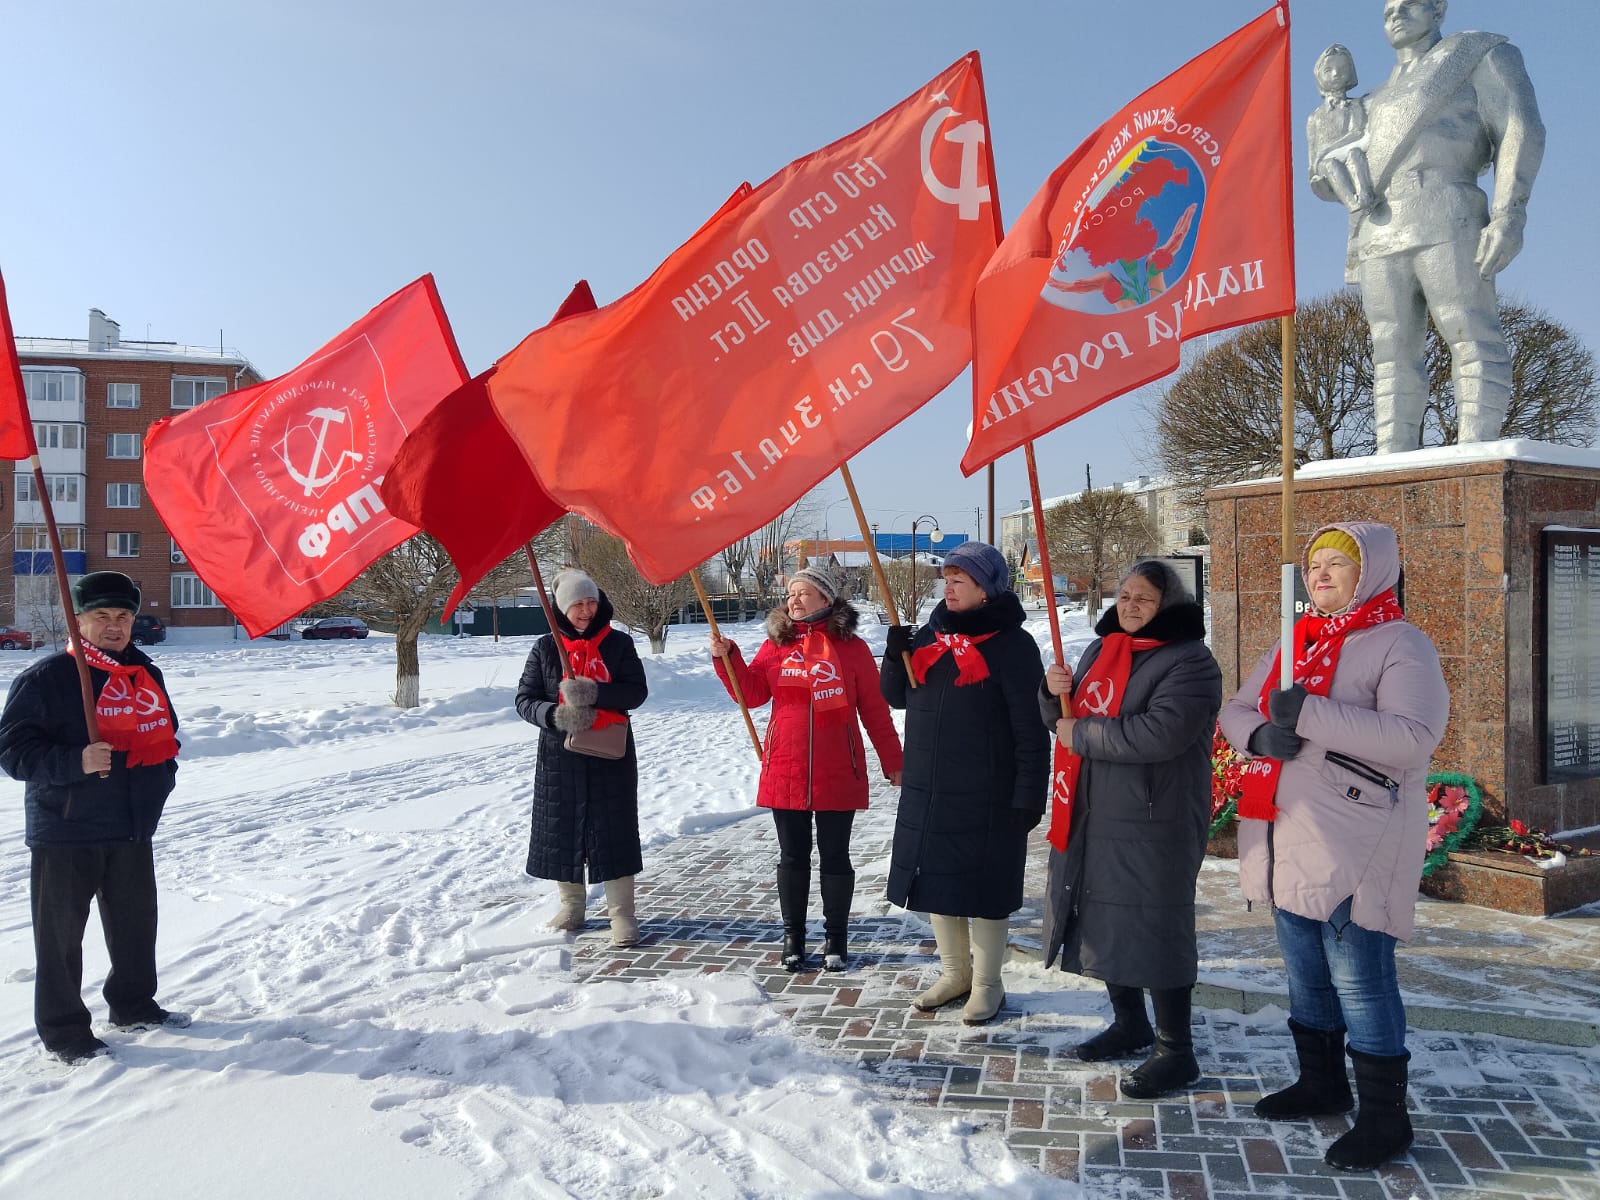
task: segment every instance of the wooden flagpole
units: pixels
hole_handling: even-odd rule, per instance
[[[1296,340],[1293,318],[1291,314],[1281,318],[1282,367],[1281,456],[1282,479],[1281,530],[1280,688],[1287,690],[1293,685],[1293,673],[1296,650],[1293,646],[1294,614],[1294,582],[1298,567],[1295,543],[1294,444],[1295,414],[1295,394],[1294,389]]]
[[[96,704],[90,671],[83,652],[81,637],[76,619],[60,536],[46,484],[39,455],[36,449],[29,458],[35,490],[42,507],[64,618],[69,649],[76,666],[88,738],[91,744],[100,741],[95,708]],[[70,796],[63,816],[70,814]],[[100,772],[101,778],[107,778],[110,772]]]
[[[1049,555],[1039,481],[1033,444],[1031,440],[1024,444],[1024,448],[1042,577],[1056,666],[1065,668],[1063,647],[1053,579],[1053,570]],[[1070,716],[1069,697],[1064,694],[1058,697],[1063,718]]]
[[[885,605],[892,616],[898,616],[897,608],[865,516],[847,461],[840,466],[840,473],[857,518],[862,537]],[[903,651],[902,656],[909,686],[914,689],[918,686],[912,666],[910,653]]]
[[[556,648],[561,667],[563,678],[570,677],[571,673],[569,654],[554,622],[553,610],[531,542],[524,542],[524,549],[541,602]]]
[[[764,757],[762,746],[750,712],[745,700],[731,659],[724,659],[728,679],[734,696],[744,720],[758,758]],[[716,621],[709,597],[700,578],[696,567],[689,574],[707,620],[712,638],[721,640],[720,629]]]

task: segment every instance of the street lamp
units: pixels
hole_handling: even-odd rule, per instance
[[[910,603],[913,609],[906,624],[915,624],[919,604],[916,588],[917,536],[917,526],[924,521],[931,523],[934,529],[929,542],[942,540],[942,532],[935,517],[928,514],[923,514],[914,518],[911,523],[911,559],[909,581]]]

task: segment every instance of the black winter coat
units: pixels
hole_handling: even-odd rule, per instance
[[[903,660],[885,655],[879,680],[890,706],[906,710],[904,767],[887,887],[889,901],[914,911],[1002,920],[1021,906],[1028,832],[1040,821],[1047,800],[1049,736],[1039,723],[1035,697],[1044,674],[1037,643],[1021,628],[1026,617],[1015,594],[1008,592],[973,611],[953,614],[942,601],[913,640],[915,649],[931,644],[938,632],[994,636],[975,646],[990,668],[987,680],[957,687],[953,654],[947,653],[932,666],[923,685],[910,688]]]
[[[552,634],[537,640],[526,661],[515,700],[519,716],[540,729],[532,821],[526,871],[530,876],[566,882],[585,882],[599,882],[636,875],[642,867],[638,817],[637,759],[631,721],[625,757],[614,761],[574,753],[564,748],[565,735],[553,725],[562,671]],[[630,635],[612,628],[599,646],[612,682],[598,684],[597,707],[628,713],[643,704],[648,692],[644,670]],[[602,592],[597,612],[586,633],[591,636],[609,623],[614,610]],[[559,612],[554,624],[571,639],[579,636]]]
[[[1204,642],[1203,609],[1191,601],[1162,610],[1134,636],[1158,638],[1167,644],[1134,654],[1119,716],[1078,718],[1073,730],[1073,748],[1083,759],[1065,854],[1051,850],[1043,930],[1047,966],[1060,954],[1063,969],[1124,986],[1166,989],[1191,986],[1196,980],[1195,883],[1203,860],[1210,817],[1211,749],[1221,698],[1221,671]],[[1051,729],[1060,717],[1059,700],[1040,689],[1039,710]],[[1100,653],[1102,641],[1088,646],[1073,673],[1076,688]],[[1095,628],[1101,636],[1122,631],[1113,607]]]
[[[50,655],[21,672],[12,683],[0,721],[0,770],[25,784],[25,837],[27,846],[61,846],[105,842],[150,842],[175,782],[177,760],[128,768],[126,752],[113,752],[109,776],[84,775],[81,752],[89,743],[76,665],[65,651]],[[124,663],[143,665],[165,694],[163,674],[141,650],[131,644],[113,657]],[[96,698],[110,676],[91,667],[91,681]],[[168,696],[169,710],[175,732],[179,721]]]

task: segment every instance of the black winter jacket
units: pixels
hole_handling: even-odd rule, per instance
[[[1066,853],[1050,851],[1044,922],[1046,966],[1060,954],[1063,969],[1120,985],[1164,989],[1190,986],[1196,980],[1195,882],[1203,860],[1210,817],[1211,749],[1221,698],[1221,671],[1205,644],[1203,609],[1192,601],[1161,610],[1135,636],[1161,639],[1166,645],[1134,653],[1119,716],[1078,718],[1073,731],[1073,747],[1083,758]],[[1059,700],[1040,689],[1039,708],[1049,728],[1061,717]],[[1088,646],[1073,673],[1076,688],[1100,653],[1102,641]],[[1113,606],[1095,628],[1102,637],[1122,630]]]
[[[29,666],[13,680],[0,721],[0,770],[25,784],[25,841],[29,847],[151,840],[175,781],[177,760],[128,768],[124,752],[114,752],[109,776],[84,775],[81,752],[89,743],[76,665],[72,657],[62,650]],[[165,693],[163,674],[141,650],[131,644],[113,657],[125,664],[142,664]],[[90,668],[93,692],[97,697],[109,678],[106,672]],[[174,732],[179,720],[168,696]]]
[[[569,752],[554,724],[562,672],[553,634],[537,640],[526,661],[516,697],[518,715],[540,729],[531,831],[526,871],[530,876],[566,882],[585,882],[598,882],[635,875],[643,868],[638,826],[636,747],[630,723],[626,756],[614,761]],[[628,713],[643,704],[648,692],[644,670],[630,635],[612,628],[599,647],[612,680],[598,685],[597,707]],[[614,610],[602,592],[597,612],[586,633],[591,636],[609,623]],[[559,612],[554,623],[570,640],[579,636]]]
[[[1036,642],[1022,628],[1026,616],[1015,594],[1007,592],[977,609],[953,614],[942,601],[913,639],[914,649],[931,644],[938,632],[994,636],[975,646],[990,668],[987,680],[957,687],[953,654],[947,653],[934,664],[922,686],[910,688],[903,660],[885,655],[880,678],[883,695],[893,708],[906,709],[904,765],[887,888],[888,900],[905,908],[942,915],[1004,919],[1021,906],[1028,832],[1039,823],[1047,800],[1049,736],[1039,723],[1036,698],[1044,670]]]

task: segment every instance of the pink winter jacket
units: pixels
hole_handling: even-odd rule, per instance
[[[1428,831],[1425,781],[1431,756],[1443,736],[1449,713],[1449,694],[1432,641],[1421,630],[1401,620],[1354,631],[1346,638],[1328,696],[1307,696],[1295,730],[1305,741],[1299,754],[1282,766],[1276,800],[1279,810],[1276,821],[1242,820],[1238,831],[1240,886],[1247,901],[1269,903],[1310,920],[1326,920],[1347,897],[1354,897],[1352,918],[1358,926],[1405,940],[1411,938]],[[1355,602],[1360,604],[1396,584],[1400,560],[1394,530],[1381,523],[1351,522],[1324,526],[1340,529],[1355,539],[1362,553]],[[1267,719],[1259,708],[1262,685],[1275,660],[1276,646],[1266,654],[1221,711],[1220,724],[1229,742],[1243,754],[1253,731]],[[1383,776],[1399,784],[1396,797],[1369,775]]]

